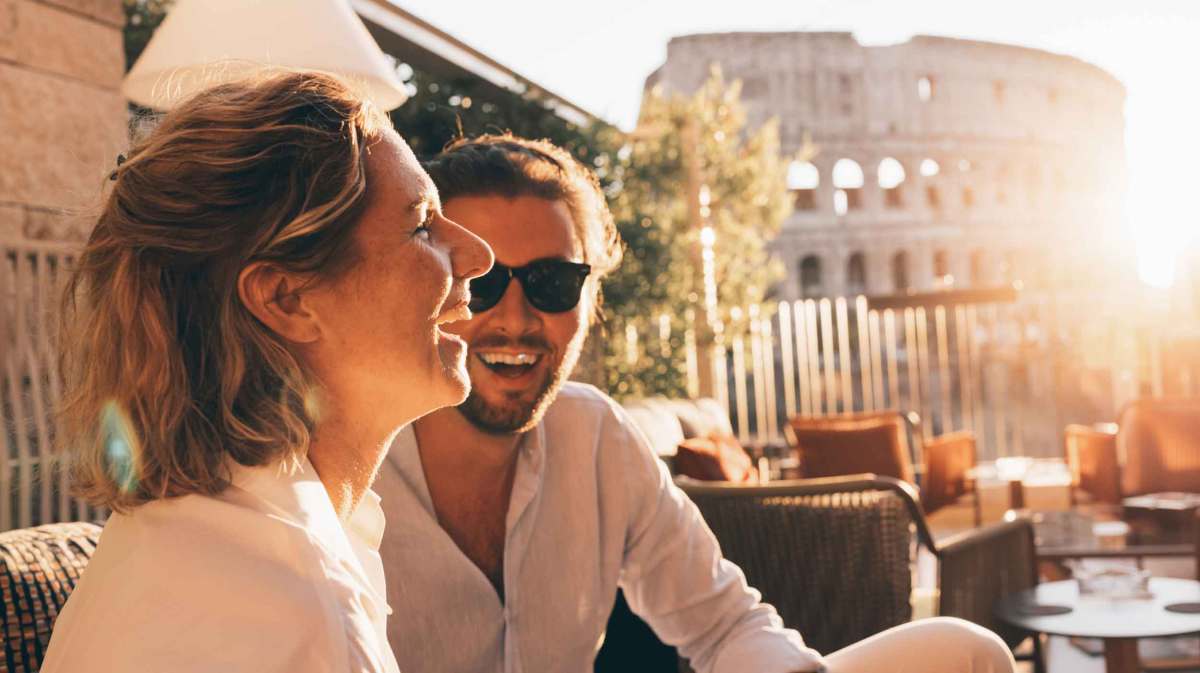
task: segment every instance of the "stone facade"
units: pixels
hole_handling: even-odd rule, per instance
[[[796,162],[791,177],[798,207],[773,245],[790,272],[779,298],[924,291],[947,287],[982,287],[1020,280],[1027,288],[1087,286],[1128,277],[1133,268],[1121,225],[1126,174],[1124,144],[1124,86],[1107,72],[1074,58],[1015,46],[922,36],[892,46],[864,47],[848,33],[723,33],[676,37],[669,42],[667,60],[646,82],[670,92],[694,92],[716,64],[729,79],[739,79],[751,126],[778,117],[784,152],[812,155]]]
[[[0,242],[34,239],[77,239],[87,235],[89,214],[96,208],[104,183],[127,139],[127,108],[118,88],[125,69],[121,30],[125,19],[121,0],[0,0],[0,135],[4,145],[0,157]]]

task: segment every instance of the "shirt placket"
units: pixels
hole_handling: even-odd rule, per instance
[[[505,596],[504,605],[505,635],[504,640],[505,656],[504,673],[522,673],[519,622],[520,605],[523,598],[520,582],[520,565],[524,559],[537,510],[536,502],[542,480],[544,463],[544,429],[540,423],[537,428],[524,436],[520,444],[509,507],[506,519],[506,536],[504,552],[504,578]]]

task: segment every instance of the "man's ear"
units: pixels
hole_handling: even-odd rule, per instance
[[[286,341],[293,343],[311,343],[319,338],[320,331],[316,317],[302,297],[303,279],[268,262],[253,262],[240,271],[237,286],[239,297],[248,310],[260,321]]]

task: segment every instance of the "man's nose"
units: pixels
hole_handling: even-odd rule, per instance
[[[540,327],[542,318],[541,314],[529,304],[525,296],[523,287],[518,279],[514,277],[510,281],[501,299],[489,312],[493,313],[491,320],[493,326],[513,335],[520,335],[534,331]]]

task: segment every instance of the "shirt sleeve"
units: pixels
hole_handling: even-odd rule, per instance
[[[647,621],[660,639],[676,647],[697,673],[728,673],[752,671],[778,673],[821,671],[824,665],[819,653],[805,646],[799,632],[785,628],[775,608],[762,602],[760,593],[749,587],[739,567],[722,557],[719,546],[696,506],[674,483],[662,461],[657,459],[641,432],[617,409],[617,429],[612,438],[625,463],[629,519],[620,584],[633,611]]]

